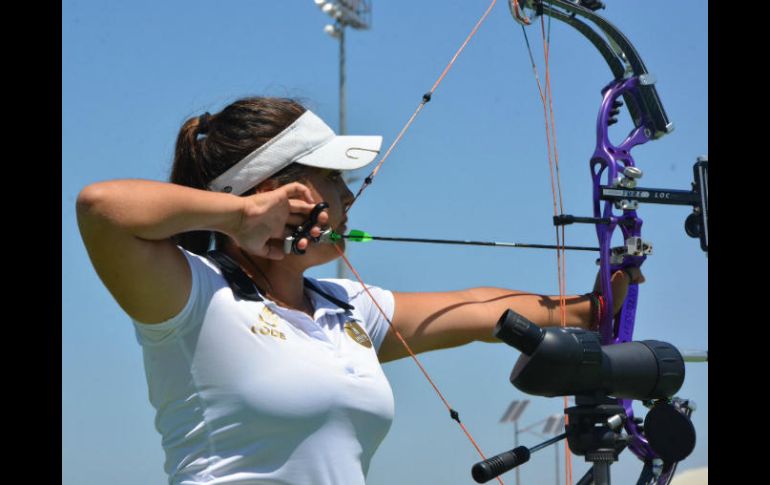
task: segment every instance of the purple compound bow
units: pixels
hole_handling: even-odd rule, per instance
[[[590,161],[593,186],[593,217],[579,217],[564,215],[554,217],[554,224],[560,225],[578,222],[595,224],[600,248],[600,285],[608,310],[613,308],[610,278],[615,271],[628,268],[639,268],[652,251],[652,244],[642,240],[642,219],[637,215],[638,201],[694,205],[694,213],[707,235],[705,209],[702,202],[705,189],[696,178],[696,188],[693,192],[637,188],[637,181],[642,175],[630,153],[633,148],[671,132],[673,128],[667,117],[654,86],[654,81],[633,46],[617,28],[594,12],[604,6],[598,1],[536,0],[521,0],[522,4],[536,15],[546,15],[566,23],[578,30],[596,47],[607,62],[615,79],[602,90],[603,98],[597,121],[596,147]],[[625,410],[629,449],[646,464],[638,484],[668,484],[673,476],[677,463],[665,463],[649,444],[639,420],[635,419],[631,400],[618,400]],[[614,318],[611,311],[606,311],[600,323],[601,343],[607,345],[632,341],[639,293],[637,284],[631,284],[621,310]],[[608,128],[617,121],[615,117],[623,104],[621,97],[625,102],[635,126],[620,145],[614,145],[609,138]],[[667,403],[689,418],[692,409],[687,401],[675,399]],[[619,227],[625,243],[620,248],[612,248],[612,236]],[[514,10],[514,1],[509,1],[514,18],[521,23],[520,13]],[[578,15],[598,25],[598,31],[581,21]],[[708,250],[704,234],[700,233],[702,248]],[[656,194],[665,194],[664,201],[654,199]]]

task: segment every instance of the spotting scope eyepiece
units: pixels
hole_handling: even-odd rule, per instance
[[[540,328],[519,314],[508,309],[501,317],[495,327],[493,335],[507,344],[515,348],[526,355],[531,355],[539,346],[545,335],[545,331]]]

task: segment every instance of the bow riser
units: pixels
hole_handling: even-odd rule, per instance
[[[635,147],[651,140],[651,129],[645,124],[633,129],[627,137],[618,147],[610,141],[608,127],[617,107],[618,98],[623,97],[636,100],[640,95],[638,91],[639,84],[638,77],[625,80],[615,81],[602,91],[604,95],[597,121],[597,140],[596,147],[590,162],[593,186],[593,205],[594,217],[606,219],[607,224],[597,223],[596,229],[600,247],[600,277],[601,291],[605,298],[607,310],[600,321],[600,332],[603,344],[627,342],[632,340],[638,292],[638,285],[631,285],[622,309],[618,316],[613,320],[612,312],[613,302],[611,287],[611,274],[619,270],[634,267],[639,268],[647,257],[643,254],[634,254],[626,249],[621,262],[615,262],[611,250],[614,231],[619,226],[625,243],[640,241],[643,222],[634,209],[626,209],[616,215],[614,202],[601,200],[602,186],[616,186],[633,184],[633,180],[623,175],[624,169],[637,167],[630,151]]]
[[[616,316],[612,316],[613,300],[611,282],[611,275],[618,270],[641,267],[646,259],[645,247],[650,248],[648,243],[641,242],[643,222],[635,210],[636,204],[620,205],[634,207],[630,209],[617,209],[616,202],[601,199],[602,187],[633,188],[642,172],[636,170],[636,163],[631,153],[632,148],[652,140],[655,132],[653,122],[645,116],[635,120],[636,126],[618,146],[614,145],[609,136],[609,128],[619,106],[618,99],[622,97],[640,107],[644,103],[639,76],[613,82],[603,90],[603,98],[597,120],[597,145],[590,162],[593,186],[593,206],[595,218],[602,218],[610,223],[596,223],[596,230],[600,248],[600,282],[607,309],[599,323],[602,344],[615,344],[632,341],[639,294],[638,284],[630,284],[621,310]],[[618,400],[626,412],[625,429],[629,436],[628,448],[643,461],[651,462],[659,457],[650,446],[634,416],[633,400]],[[626,249],[622,257],[612,257],[612,235],[619,226]],[[657,483],[666,483],[670,477],[663,473]]]

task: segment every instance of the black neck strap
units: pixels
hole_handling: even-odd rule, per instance
[[[207,253],[207,257],[215,263],[221,270],[225,279],[228,283],[234,293],[241,298],[254,301],[264,301],[260,293],[263,293],[249,277],[245,273],[237,263],[223,252],[216,250],[212,250]]]
[[[336,298],[321,290],[313,283],[309,279],[305,278],[304,279],[305,286],[309,288],[313,291],[339,307],[349,311],[353,310],[355,307],[346,302],[344,302]]]
[[[241,298],[254,301],[264,301],[262,294],[265,294],[264,290],[260,289],[235,261],[223,252],[218,250],[213,250],[208,252],[206,256],[218,266],[221,270],[225,279],[228,283],[234,293]],[[310,289],[341,308],[349,311],[354,309],[354,306],[340,300],[319,289],[316,285],[306,278],[304,278],[304,284]]]

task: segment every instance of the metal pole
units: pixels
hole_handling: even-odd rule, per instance
[[[518,420],[514,422],[515,442],[515,448],[519,446],[519,437]],[[516,467],[516,485],[520,485],[520,467]]]
[[[555,452],[555,458],[556,460],[555,467],[556,472],[555,477],[555,481],[556,485],[560,485],[560,480],[559,459],[559,446],[554,446]]]
[[[340,45],[339,54],[340,69],[339,74],[339,129],[340,135],[344,135],[347,133],[346,126],[346,110],[345,87],[345,24],[340,22],[339,47]]]
[[[346,110],[345,87],[345,24],[341,21],[339,24],[339,135],[346,135]],[[342,258],[337,258],[337,277],[341,279],[346,277],[346,267]]]

